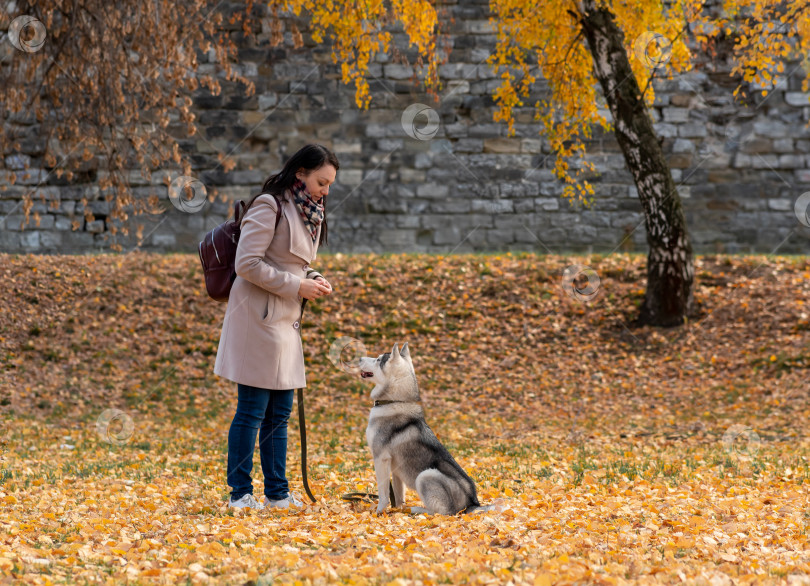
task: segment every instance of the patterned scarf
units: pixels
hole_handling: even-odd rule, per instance
[[[296,180],[291,189],[294,197],[294,201],[309,231],[314,243],[316,240],[318,227],[324,219],[324,207],[322,203],[313,201],[310,195],[307,191],[304,183],[300,180]]]

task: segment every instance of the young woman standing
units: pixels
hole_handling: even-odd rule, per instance
[[[252,199],[242,221],[235,263],[236,277],[229,296],[214,368],[215,374],[237,383],[238,403],[228,436],[227,483],[232,488],[228,506],[253,508],[303,506],[302,502],[290,493],[286,476],[287,424],[292,408],[294,389],[304,387],[306,383],[300,325],[302,299],[313,300],[332,292],[332,287],[325,278],[309,266],[327,233],[325,199],[339,167],[336,156],[322,145],[307,145],[292,156],[281,171],[267,180],[260,194]],[[264,501],[260,502],[255,499],[250,475],[257,432],[264,483]],[[274,194],[281,201],[279,210]]]

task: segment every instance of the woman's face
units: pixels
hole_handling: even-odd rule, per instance
[[[296,177],[304,183],[308,192],[316,203],[320,201],[324,196],[328,195],[330,185],[335,182],[336,174],[336,170],[334,166],[327,163],[319,168],[309,172],[302,168],[296,173]]]

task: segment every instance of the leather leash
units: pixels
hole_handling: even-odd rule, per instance
[[[304,405],[303,388],[297,389],[297,397],[299,421],[299,425],[301,441],[302,478],[305,491],[308,496],[314,504],[316,500],[312,493],[308,483],[307,464],[306,424],[305,419]],[[302,321],[304,308],[308,300],[304,297],[301,307],[301,313],[299,320],[300,332],[302,329]]]
[[[303,483],[306,493],[313,503],[317,502],[311,491],[308,483],[307,468],[307,457],[306,436],[304,407],[303,396],[303,388],[299,388],[297,391],[297,396],[299,420],[299,424],[301,439],[301,449],[302,475]]]

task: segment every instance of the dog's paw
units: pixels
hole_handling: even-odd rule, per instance
[[[382,514],[385,511],[386,507],[386,506],[381,504],[376,507],[375,512],[374,514],[378,516]]]
[[[430,514],[430,512],[427,508],[416,506],[410,506],[412,507],[408,507],[410,513],[413,514]]]

